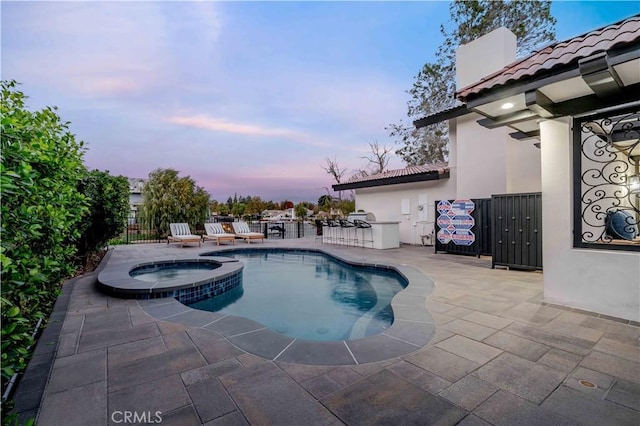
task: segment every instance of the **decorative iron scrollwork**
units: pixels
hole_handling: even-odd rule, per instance
[[[581,154],[580,167],[581,233],[582,241],[586,243],[615,243],[614,238],[608,231],[611,214],[619,210],[629,213],[625,226],[629,229],[637,229],[640,219],[640,191],[636,191],[631,182],[639,175],[640,147],[640,111],[630,112],[581,122]]]

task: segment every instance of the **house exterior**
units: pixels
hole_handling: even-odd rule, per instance
[[[449,121],[451,146],[448,177],[434,182],[393,183],[393,175],[403,171],[393,171],[389,177],[371,178],[372,185],[365,187],[349,186],[357,182],[336,185],[333,189],[356,189],[356,208],[374,212],[378,218],[402,220],[401,242],[417,243],[409,228],[418,212],[413,204],[420,194],[432,212],[434,199],[453,198],[482,198],[497,194],[542,192],[542,233],[545,301],[632,321],[640,321],[640,239],[638,235],[640,210],[640,15],[568,40],[552,44],[520,60],[515,60],[515,36],[503,27],[457,50],[457,106],[418,120],[413,124],[419,127],[445,120]],[[406,220],[400,211],[409,211]]]
[[[544,275],[544,296],[546,301],[605,314],[634,321],[640,321],[640,239],[634,238],[640,217],[639,203],[640,117],[640,15],[625,20],[568,40],[553,44],[476,81],[458,86],[457,98],[471,111],[485,116],[477,124],[487,129],[510,129],[510,136],[523,143],[532,138],[539,140],[542,200]],[[612,236],[610,217],[620,211],[624,214],[623,228],[631,234],[625,239]]]

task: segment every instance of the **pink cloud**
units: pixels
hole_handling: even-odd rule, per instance
[[[165,119],[168,122],[184,126],[207,130],[254,136],[272,136],[296,139],[305,138],[305,135],[296,131],[284,128],[272,128],[264,127],[248,124],[231,122],[227,120],[214,118],[200,115],[194,116],[172,116]]]

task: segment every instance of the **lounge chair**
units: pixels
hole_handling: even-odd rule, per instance
[[[233,222],[232,225],[236,236],[241,238],[245,240],[249,244],[252,239],[260,239],[264,243],[264,234],[257,232],[252,232],[246,222]]]
[[[171,242],[180,242],[182,247],[187,243],[196,242],[201,245],[202,240],[201,236],[192,234],[189,227],[188,223],[171,223],[170,226],[171,235],[167,236],[167,245]]]
[[[216,245],[220,245],[220,242],[231,241],[234,245],[236,236],[235,234],[225,232],[225,231],[220,223],[205,223],[206,235],[203,235],[203,241],[211,240],[215,241]]]

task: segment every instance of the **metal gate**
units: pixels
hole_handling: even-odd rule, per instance
[[[455,254],[474,255],[478,256],[483,255],[490,256],[492,252],[491,211],[491,199],[486,198],[484,199],[471,199],[474,203],[474,209],[470,215],[474,220],[474,224],[470,229],[474,237],[473,243],[469,245],[459,245],[452,241],[445,243],[438,238],[438,233],[441,229],[437,220],[434,225],[436,238],[435,239],[435,252],[442,251]],[[435,201],[435,217],[439,218],[438,205],[441,200]],[[457,200],[444,200],[452,203]]]
[[[542,200],[541,193],[523,193],[521,194],[513,194],[493,195],[491,200],[493,216],[492,225],[494,241],[492,267],[498,265],[522,269],[542,270]]]

